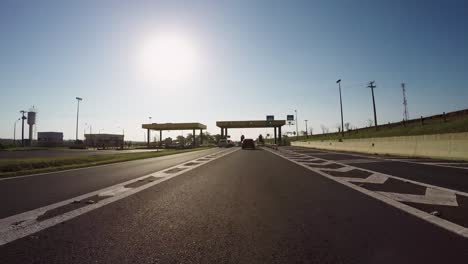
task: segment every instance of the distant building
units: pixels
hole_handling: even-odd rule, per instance
[[[38,145],[43,146],[59,146],[63,145],[63,133],[61,132],[38,132],[37,135],[38,138],[37,139]]]
[[[118,147],[121,148],[124,146],[124,135],[118,134],[85,134],[85,142],[86,146],[92,147],[103,148],[114,148]]]

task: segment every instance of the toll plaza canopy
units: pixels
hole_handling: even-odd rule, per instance
[[[206,125],[199,123],[153,123],[149,124],[142,124],[142,129],[147,129],[147,143],[149,147],[150,141],[150,131],[153,130],[159,130],[160,134],[160,139],[159,141],[161,145],[162,139],[162,130],[193,130],[193,135],[195,135],[195,130],[200,130],[200,144],[202,144],[202,130],[207,128]],[[196,144],[195,139],[193,142],[194,146]]]
[[[286,120],[249,120],[245,121],[216,121],[216,125],[221,128],[221,137],[227,137],[228,133],[228,128],[266,128],[270,127],[274,128],[274,140],[275,144],[281,144],[281,127],[286,124]],[[278,131],[278,138],[277,135],[277,129]]]

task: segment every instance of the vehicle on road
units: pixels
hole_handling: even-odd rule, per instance
[[[255,143],[253,139],[244,139],[242,142],[242,149],[255,149]]]
[[[228,146],[228,142],[227,139],[219,139],[218,143],[218,147],[226,147]]]

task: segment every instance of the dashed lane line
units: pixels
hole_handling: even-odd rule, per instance
[[[3,245],[53,226],[119,200],[142,191],[148,188],[183,174],[210,162],[230,154],[238,150],[238,148],[233,150],[222,150],[215,156],[212,154],[205,155],[206,161],[198,161],[190,167],[183,166],[183,163],[169,168],[122,183],[82,195],[43,207],[32,210],[8,217],[0,219],[0,245]],[[182,168],[184,169],[170,174],[166,173],[168,170]],[[55,214],[56,211],[60,212],[60,208],[66,211],[62,213]],[[195,158],[189,162],[194,162],[201,158]],[[53,215],[50,217],[43,217],[47,215]],[[72,210],[67,210],[70,206]]]
[[[129,161],[125,161],[116,163],[112,163],[100,165],[85,167],[71,169],[63,170],[59,170],[55,171],[30,174],[18,176],[4,177],[0,177],[0,181],[14,180],[24,178],[34,177],[37,176],[53,174],[57,174],[66,172],[84,170],[93,169],[97,168],[110,166],[118,164],[120,165],[137,161],[139,160],[131,160]],[[204,150],[200,150],[196,151],[183,153],[179,153],[171,155],[162,156],[158,157],[154,157],[153,159],[171,159],[175,158],[180,157],[180,155],[186,154],[196,153],[199,151],[206,151]]]

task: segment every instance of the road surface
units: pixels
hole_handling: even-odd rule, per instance
[[[284,146],[278,151],[267,149],[263,150],[215,149],[183,154],[173,158],[136,161],[93,168],[5,180],[0,181],[0,198],[3,204],[0,210],[0,263],[454,263],[466,263],[468,259],[467,209],[468,171],[462,162],[448,162],[419,159],[413,160],[329,152]]]
[[[109,149],[103,150],[81,149],[71,149],[51,148],[49,149],[25,150],[3,151],[5,150],[0,151],[0,159],[12,159],[31,158],[54,157],[72,156],[81,155],[98,155],[113,154],[134,153],[145,152],[158,151],[153,149],[129,149],[121,150]]]

